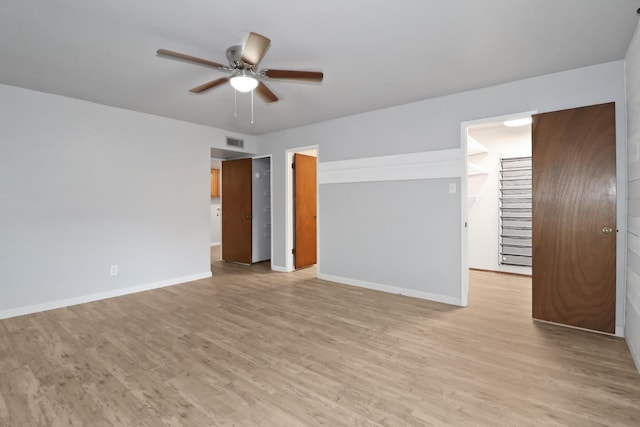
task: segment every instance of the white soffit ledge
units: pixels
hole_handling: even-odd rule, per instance
[[[394,155],[318,163],[318,184],[324,184],[359,182],[429,179],[457,177],[462,177],[462,152],[461,148]]]

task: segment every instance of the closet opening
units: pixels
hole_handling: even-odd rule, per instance
[[[212,266],[216,262],[221,260],[222,248],[222,163],[227,160],[240,158],[246,156],[246,153],[237,151],[212,147],[209,154],[210,168],[210,257]]]
[[[462,200],[464,224],[463,235],[463,287],[462,298],[465,306],[468,301],[468,270],[475,270],[531,276],[532,270],[532,161],[531,117],[534,111],[514,115],[498,117],[463,123],[462,127],[466,169],[464,177]]]

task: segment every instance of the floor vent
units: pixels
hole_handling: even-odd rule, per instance
[[[226,137],[226,144],[227,146],[231,146],[239,148],[244,148],[244,141],[243,139],[228,137]]]

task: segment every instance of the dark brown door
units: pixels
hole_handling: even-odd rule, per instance
[[[615,333],[616,200],[615,103],[598,105],[534,115],[532,129],[533,173],[533,300],[532,311],[533,318],[610,333]]]
[[[295,238],[294,257],[296,269],[314,265],[317,261],[316,197],[316,157],[299,154],[294,154],[294,208],[295,212],[294,217],[294,228]]]
[[[222,161],[222,260],[250,264],[252,259],[252,183],[252,159],[242,159]]]

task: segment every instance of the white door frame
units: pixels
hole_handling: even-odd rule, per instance
[[[513,120],[528,117],[537,114],[537,110],[530,111],[467,121],[461,122],[461,153],[462,157],[461,168],[461,190],[460,192],[462,213],[461,220],[461,306],[468,306],[469,279],[468,270],[468,191],[468,165],[467,146],[468,128],[480,125],[509,120]]]
[[[294,257],[292,252],[294,243],[293,216],[293,170],[291,166],[293,162],[293,154],[315,149],[316,153],[317,164],[319,157],[319,145],[308,145],[285,150],[285,242],[285,272],[291,272],[295,270],[294,263]],[[317,218],[316,222],[317,228],[316,232],[317,244],[317,265],[319,271],[320,261],[319,251],[320,245],[319,233],[320,227],[318,180],[316,178],[316,188]],[[316,174],[319,174],[317,169]]]

